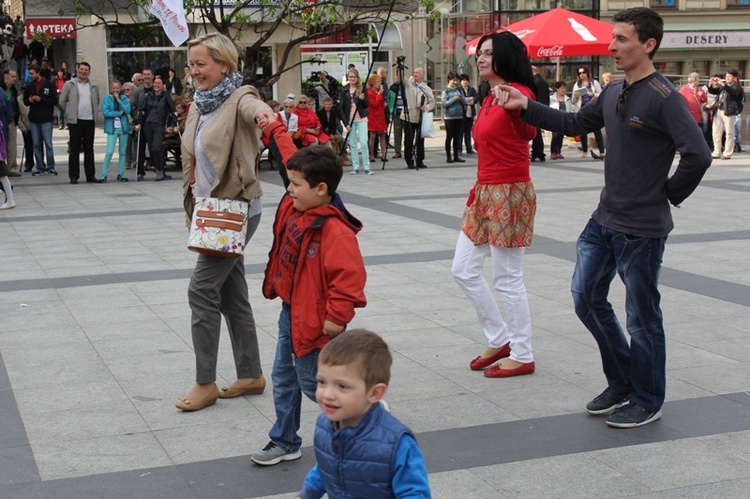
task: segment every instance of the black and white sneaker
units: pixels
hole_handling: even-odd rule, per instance
[[[632,387],[607,387],[602,393],[587,404],[586,407],[587,412],[593,415],[602,415],[607,414],[619,408],[627,403],[628,398],[632,391]]]
[[[606,422],[608,426],[619,428],[633,428],[642,426],[656,421],[661,418],[662,414],[661,409],[653,410],[647,410],[635,404],[630,403],[617,409],[608,417]]]

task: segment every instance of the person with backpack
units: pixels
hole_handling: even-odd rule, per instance
[[[713,77],[709,83],[708,92],[718,96],[712,129],[714,146],[712,154],[713,158],[727,160],[731,158],[735,144],[735,122],[738,115],[742,112],[744,104],[744,91],[739,83],[737,69],[730,68],[725,75],[725,80],[721,80],[717,77]],[[723,154],[721,148],[722,133],[726,133],[726,139],[724,145]]]

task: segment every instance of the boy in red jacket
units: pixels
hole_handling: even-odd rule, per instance
[[[346,210],[336,190],[343,174],[341,160],[326,146],[310,146],[300,150],[289,158],[286,168],[290,183],[279,205],[274,225],[274,241],[270,252],[263,285],[264,296],[269,299],[280,297],[282,301],[277,348],[272,374],[276,422],[269,433],[270,441],[261,451],[250,456],[258,465],[271,465],[300,458],[301,439],[297,434],[300,424],[302,393],[315,402],[317,359],[320,350],[334,336],[342,332],[355,315],[354,309],[366,305],[364,290],[366,274],[356,235],[363,225]]]

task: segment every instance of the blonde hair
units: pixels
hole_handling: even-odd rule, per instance
[[[229,73],[233,73],[237,71],[237,65],[239,58],[239,51],[233,42],[227,37],[219,33],[208,33],[188,41],[188,49],[198,45],[203,45],[208,51],[210,56],[215,62],[227,64]]]
[[[350,68],[347,73],[347,77],[352,74],[353,74],[357,77],[357,81],[355,85],[355,95],[357,96],[362,93],[363,90],[361,78],[358,71],[354,68]],[[348,82],[347,85],[351,87],[351,82]]]
[[[610,82],[613,80],[613,77],[611,73],[607,72],[603,73],[602,73],[601,77],[602,81],[605,81],[608,77]]]

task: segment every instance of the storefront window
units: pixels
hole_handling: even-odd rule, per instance
[[[123,82],[130,81],[133,74],[145,68],[151,68],[155,75],[168,76],[168,70],[173,69],[177,77],[183,78],[183,68],[187,63],[187,48],[173,48],[161,28],[148,27],[133,25],[125,27],[112,27],[108,29],[109,44],[107,50],[108,54],[109,80],[117,79]]]
[[[651,8],[658,9],[677,9],[677,0],[650,0],[649,4]]]
[[[745,9],[750,8],[750,0],[726,0],[726,4],[728,9],[740,8],[744,8]]]
[[[565,8],[569,10],[592,10],[594,7],[594,0],[500,0],[500,7],[501,11],[535,11],[539,10],[544,11],[553,9],[559,7]]]
[[[630,8],[639,7],[645,6],[643,0],[609,0],[607,3],[607,10],[611,12],[615,12],[623,10]]]

